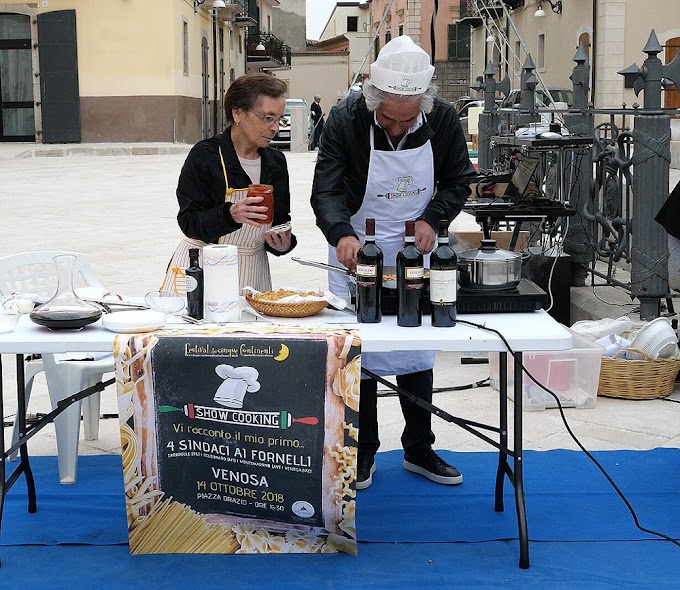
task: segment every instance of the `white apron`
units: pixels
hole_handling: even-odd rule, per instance
[[[266,291],[271,290],[271,277],[265,245],[264,233],[268,230],[269,226],[256,227],[244,224],[239,230],[220,237],[217,243],[235,245],[238,249],[239,281],[239,293],[243,287],[249,286],[259,291]],[[184,296],[186,292],[185,270],[189,265],[189,248],[201,248],[199,260],[202,267],[202,247],[208,244],[198,240],[184,237],[174,252],[161,287],[161,294],[168,296],[177,295]],[[220,147],[220,158],[226,185],[225,200],[234,203],[248,196],[248,189],[230,189]]]
[[[430,140],[421,147],[395,151],[376,150],[374,146],[374,126],[370,128],[370,156],[366,189],[361,207],[349,220],[361,243],[365,241],[365,220],[370,217],[376,219],[376,242],[383,251],[385,266],[395,266],[397,254],[404,244],[405,221],[419,218],[434,195],[434,162]],[[431,369],[435,363],[435,353],[430,351],[414,352],[362,353],[362,366],[382,376],[406,374]],[[329,290],[341,297],[348,297],[347,279],[337,272],[328,272]],[[328,263],[339,267],[335,247],[329,246]],[[429,266],[429,253],[425,258],[425,266]]]

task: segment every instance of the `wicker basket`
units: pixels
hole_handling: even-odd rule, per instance
[[[284,303],[265,301],[253,298],[251,293],[247,293],[246,298],[249,305],[262,314],[279,317],[307,317],[318,313],[327,306],[327,302],[323,300],[306,301],[297,303]]]
[[[639,400],[665,398],[673,392],[675,379],[680,369],[680,358],[652,358],[644,352],[634,348],[630,348],[619,351],[611,357],[602,357],[598,389],[598,395],[609,397]],[[617,358],[627,351],[633,351],[643,356],[645,360],[632,360]]]

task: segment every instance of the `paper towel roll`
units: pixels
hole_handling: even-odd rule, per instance
[[[240,294],[237,247],[233,245],[209,245],[203,247],[204,293],[204,320],[212,323],[231,322],[238,322],[240,318],[239,296]]]

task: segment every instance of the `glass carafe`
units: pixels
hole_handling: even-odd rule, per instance
[[[54,257],[57,273],[57,289],[55,295],[45,303],[35,308],[30,314],[30,319],[36,323],[51,329],[79,329],[98,320],[102,313],[100,309],[84,301],[77,296],[73,288],[73,277],[77,258],[73,255],[67,254]]]

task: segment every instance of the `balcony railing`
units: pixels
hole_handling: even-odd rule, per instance
[[[225,0],[226,8],[229,10],[233,10],[238,13],[247,14],[247,8],[245,0]]]
[[[216,9],[215,11],[217,16],[222,20],[231,21],[238,15],[247,15],[248,9],[246,0],[225,0],[225,7]],[[212,4],[211,0],[203,0],[202,3],[197,6],[195,0],[194,5],[195,11],[198,7],[208,12],[212,11]]]
[[[508,10],[512,10],[524,6],[524,0],[462,0],[460,8],[460,17],[458,22],[464,23],[474,27],[481,26],[484,17],[497,18],[502,15],[504,5]]]
[[[247,13],[247,4],[246,0],[225,0],[225,8],[218,9],[218,14],[226,12],[233,13]],[[211,5],[213,3],[209,0],[207,0],[203,5],[206,10],[211,10]]]
[[[276,37],[270,33],[249,31],[246,37],[246,46],[247,62],[249,67],[254,68],[271,70],[272,69],[290,69],[291,65],[291,48]]]

